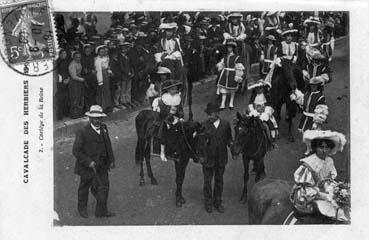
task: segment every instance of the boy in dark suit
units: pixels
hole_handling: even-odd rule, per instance
[[[218,104],[212,103],[208,103],[205,112],[207,113],[208,117],[207,121],[203,124],[204,128],[204,132],[207,138],[208,142],[206,149],[206,158],[204,162],[202,162],[204,179],[204,187],[203,187],[205,202],[205,208],[208,213],[212,212],[212,205],[221,213],[225,212],[222,205],[223,177],[228,158],[227,146],[230,147],[232,143],[232,134],[230,125],[228,121],[219,118],[219,110]],[[214,176],[214,192],[212,189],[212,180]]]
[[[107,207],[107,203],[109,188],[109,181],[108,172],[110,169],[115,167],[115,161],[109,136],[106,125],[102,123],[102,118],[106,116],[101,107],[94,104],[86,114],[90,119],[90,123],[76,133],[76,138],[73,147],[73,154],[76,158],[75,171],[80,177],[80,182],[78,190],[78,210],[81,217],[86,218],[88,217],[87,208],[88,196],[90,188],[92,193],[97,200],[95,213],[96,217],[110,217],[116,215],[113,213],[108,211]]]

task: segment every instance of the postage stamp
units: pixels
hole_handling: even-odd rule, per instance
[[[53,23],[48,0],[39,0],[37,1],[18,1],[0,6],[1,30],[2,28],[1,39],[1,56],[10,68],[22,74],[30,76],[38,76],[43,75],[53,70],[53,60],[56,55],[56,42],[54,38]]]

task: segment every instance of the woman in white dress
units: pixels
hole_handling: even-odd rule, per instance
[[[111,112],[112,110],[112,102],[110,86],[110,76],[112,75],[112,71],[110,69],[109,62],[109,58],[107,52],[107,48],[105,45],[101,45],[96,48],[96,53],[97,55],[95,59],[95,67],[98,87],[97,92],[96,100],[97,104],[101,106],[103,108],[104,112]]]
[[[340,221],[348,221],[347,217],[342,209],[339,207],[334,199],[334,188],[337,183],[333,180],[337,177],[337,171],[335,167],[334,160],[330,157],[338,151],[342,151],[346,141],[345,136],[340,133],[328,130],[308,130],[304,132],[303,140],[307,145],[311,147],[313,154],[300,160],[300,165],[294,174],[295,185],[291,194],[291,200],[298,213],[309,214],[319,213],[330,218]]]

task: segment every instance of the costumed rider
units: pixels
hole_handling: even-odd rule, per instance
[[[156,73],[153,77],[150,78],[150,83],[149,87],[146,92],[146,99],[148,99],[150,103],[150,106],[152,106],[153,100],[159,96],[160,96],[163,94],[161,93],[162,89],[162,83],[169,79],[170,77],[171,72],[169,68],[159,66]]]
[[[241,62],[240,57],[235,52],[237,45],[234,40],[228,40],[226,43],[226,47],[227,51],[226,56],[216,65],[219,73],[217,80],[217,95],[222,94],[222,99],[220,107],[221,110],[225,109],[225,105],[227,94],[230,94],[230,98],[229,107],[232,110],[234,107],[234,97],[239,85],[242,81],[245,68]]]
[[[252,91],[247,111],[249,116],[259,117],[263,121],[265,122],[269,129],[272,141],[274,142],[276,137],[278,136],[278,125],[273,115],[274,111],[270,104],[270,95],[269,91],[270,85],[262,79],[249,85],[248,89]]]
[[[347,139],[343,134],[333,131],[328,130],[324,131],[320,130],[307,130],[303,136],[303,142],[311,146],[313,154],[300,160],[301,164],[295,172],[294,177],[295,184],[291,193],[290,198],[295,208],[295,213],[307,215],[313,214],[327,217],[336,221],[349,221],[349,187],[341,188],[342,184],[334,181],[337,176],[337,171],[335,167],[334,160],[330,157],[335,155],[337,151],[342,151]]]
[[[159,117],[157,125],[159,125],[158,138],[160,141],[160,157],[162,161],[167,161],[165,153],[165,132],[169,129],[171,125],[175,125],[181,121],[184,121],[184,116],[183,107],[181,101],[181,94],[179,91],[179,87],[183,84],[177,80],[168,80],[162,83],[162,89],[163,93],[162,96],[155,99],[152,104],[153,111],[160,112]]]
[[[298,47],[298,43],[295,42],[293,38],[294,36],[298,31],[298,30],[293,28],[293,23],[289,23],[287,27],[283,30],[281,34],[285,39],[278,48],[277,55],[280,59],[278,60],[277,58],[277,64],[280,65],[280,61],[279,60],[283,59],[290,60],[288,61],[295,64],[297,60]]]
[[[322,33],[321,32],[319,28],[319,27],[321,24],[319,17],[314,17],[312,16],[310,17],[304,21],[303,26],[305,27],[306,41],[309,47],[319,49],[321,44]]]
[[[155,59],[156,63],[160,65],[168,68],[171,70],[172,74],[171,78],[176,79],[180,79],[180,68],[184,66],[182,55],[183,52],[180,43],[179,39],[175,37],[175,32],[177,28],[177,23],[162,23],[159,27],[160,30],[164,31],[164,37],[160,39],[158,48],[158,52],[155,55]]]

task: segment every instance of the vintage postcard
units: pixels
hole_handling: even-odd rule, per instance
[[[3,113],[3,167],[0,172],[0,192],[4,196],[0,202],[0,239],[116,239],[121,238],[148,239],[312,239],[366,239],[369,235],[367,230],[368,190],[366,184],[368,147],[368,65],[365,59],[369,52],[369,4],[364,1],[316,1],[302,2],[280,1],[208,1],[204,2],[168,1],[125,1],[15,0],[0,2],[0,75],[5,83],[1,89]]]

